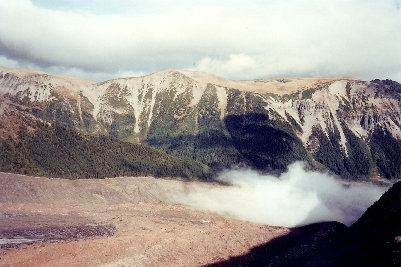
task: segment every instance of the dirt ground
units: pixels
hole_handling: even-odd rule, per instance
[[[28,177],[19,175],[0,173],[0,266],[7,266],[198,266],[212,263],[247,253],[250,249],[274,238],[289,233],[289,228],[274,227],[241,221],[211,213],[194,210],[175,203],[172,196],[185,193],[188,183],[174,180],[157,179],[149,177],[118,178],[98,180],[74,180]]]

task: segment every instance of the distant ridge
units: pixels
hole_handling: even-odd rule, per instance
[[[208,83],[229,88],[252,92],[266,93],[285,94],[292,93],[304,89],[308,89],[328,84],[338,80],[357,80],[357,79],[346,77],[309,77],[305,78],[301,77],[292,78],[266,78],[251,80],[232,80],[220,77],[209,73],[197,71],[189,70],[171,69],[144,75],[121,78],[116,78],[109,80],[97,82],[101,84],[102,83],[123,80],[132,80],[150,78],[157,79],[157,77],[173,75],[183,75],[199,83]],[[68,76],[50,74],[32,69],[14,68],[9,68],[0,66],[0,73],[12,73],[21,77],[25,76],[40,75],[52,76],[62,78],[69,80],[80,81],[85,84],[97,83]]]
[[[378,181],[401,178],[401,84],[390,80],[362,81],[350,78],[297,78],[263,79],[251,81],[235,81],[200,72],[183,70],[168,70],[140,77],[115,79],[96,83],[68,77],[41,73],[33,70],[0,68],[0,137],[6,139],[10,137],[17,141],[20,127],[32,127],[34,121],[63,127],[90,136],[104,136],[118,139],[123,142],[144,144],[178,157],[204,164],[217,171],[233,166],[244,165],[266,172],[282,172],[291,163],[298,160],[305,161],[314,169],[326,169],[346,179],[374,179]]]

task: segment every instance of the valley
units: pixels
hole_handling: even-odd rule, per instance
[[[0,267],[52,266],[148,267],[202,266],[206,267],[311,266],[323,267],[362,266],[366,267],[401,266],[401,0],[367,1],[359,0],[209,1],[154,1],[0,0]]]
[[[261,265],[284,266],[301,264],[323,266],[400,264],[400,182],[396,183],[401,177],[401,84],[390,80],[363,81],[350,78],[288,78],[235,81],[200,72],[177,70],[168,70],[144,76],[94,82],[27,69],[16,69],[0,67],[0,266],[127,266],[214,266]],[[361,256],[367,251],[372,257]]]
[[[70,180],[30,177],[11,174],[0,173],[0,240],[5,240],[5,236],[11,240],[26,239],[24,244],[8,244],[0,243],[0,266],[89,266],[125,266],[134,264],[138,266],[199,266],[229,259],[229,257],[246,253],[251,248],[264,243],[271,239],[289,233],[287,228],[270,226],[241,221],[212,213],[193,210],[181,205],[175,204],[172,200],[175,195],[184,193],[187,185],[180,181],[156,179],[149,177],[132,177],[96,180]]]
[[[221,215],[181,204],[179,200],[199,186],[211,190],[228,185],[209,184],[142,177],[131,177],[73,180],[57,178],[33,177],[0,172],[0,266],[161,266],[266,266],[284,266],[300,264],[326,266],[351,265],[399,265],[401,261],[400,225],[401,199],[401,182],[396,183],[353,224],[349,228],[338,222],[320,222],[291,228],[265,225],[237,219],[227,214]],[[281,216],[281,212],[276,212],[275,216]]]

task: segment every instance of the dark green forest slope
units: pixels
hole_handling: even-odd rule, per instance
[[[210,169],[205,165],[192,161],[169,155],[153,148],[138,144],[131,144],[107,137],[82,136],[73,131],[57,126],[46,126],[42,124],[33,132],[21,130],[18,143],[11,139],[4,140],[0,138],[0,171],[42,176],[73,178],[97,178],[125,176],[182,177],[188,179],[210,180],[212,176]]]

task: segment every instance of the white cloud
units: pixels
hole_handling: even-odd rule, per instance
[[[258,64],[255,59],[247,55],[243,54],[230,54],[227,59],[213,59],[209,57],[206,57],[200,60],[195,69],[200,71],[212,73],[217,73],[222,76],[231,77],[238,79],[251,79],[255,77],[255,74],[261,74]]]
[[[184,68],[197,69],[236,79],[246,79],[275,76],[352,76],[364,79],[389,78],[401,80],[401,12],[394,1],[333,0],[241,1],[194,1],[170,0],[168,5],[163,5],[166,9],[157,8],[157,2],[151,1],[145,5],[135,1],[115,1],[115,5],[126,5],[128,12],[109,14],[88,13],[90,9],[46,9],[35,6],[28,0],[0,1],[0,55],[23,65],[35,66],[47,70],[79,70],[81,77],[109,78],[125,72],[136,73],[148,73],[170,68]],[[102,0],[92,2],[102,4]]]
[[[289,170],[278,178],[268,175],[261,175],[254,171],[245,169],[227,171],[220,176],[221,181],[229,182],[233,186],[211,186],[203,184],[190,184],[185,186],[185,193],[175,194],[171,198],[177,202],[195,208],[232,216],[243,220],[272,225],[290,227],[325,221],[339,221],[349,226],[358,219],[369,206],[379,199],[386,189],[370,184],[361,184],[355,183],[346,185],[327,174],[305,170],[302,163],[298,162],[289,166]]]

